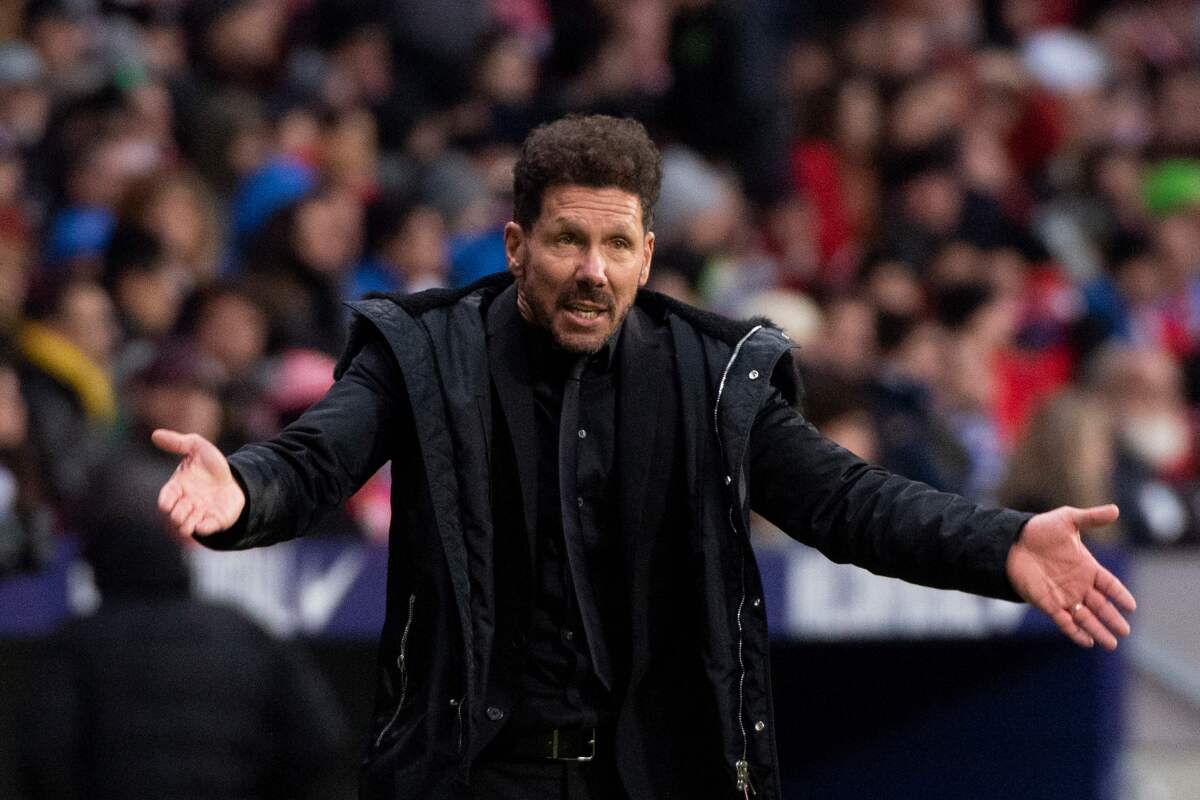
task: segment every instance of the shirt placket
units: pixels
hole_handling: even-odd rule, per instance
[[[605,688],[611,690],[611,670],[603,640],[597,605],[587,565],[582,529],[582,508],[584,501],[578,487],[578,469],[580,452],[589,434],[582,423],[580,398],[582,375],[587,359],[580,358],[571,369],[564,387],[559,439],[560,489],[564,546],[569,577],[574,589],[570,598],[574,603],[577,614],[570,615],[582,621],[583,633],[594,673]]]

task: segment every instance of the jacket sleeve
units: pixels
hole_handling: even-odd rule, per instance
[[[855,564],[878,574],[900,578],[910,582],[1019,601],[1006,575],[1007,553],[1031,515],[1007,509],[986,509],[961,498],[868,464],[826,438],[785,401],[776,388],[759,414],[752,429],[748,452],[751,507],[792,537],[819,550],[834,562]]]
[[[406,418],[408,405],[401,372],[386,344],[378,337],[365,343],[341,378],[337,380],[324,397],[271,441],[244,446],[229,457],[230,466],[246,497],[246,505],[237,522],[227,530],[196,538],[205,546],[219,550],[244,549],[290,539],[309,531],[323,516],[355,492],[389,458],[389,448],[394,445],[398,421]]]

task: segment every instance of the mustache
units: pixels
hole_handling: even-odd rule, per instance
[[[559,296],[557,303],[560,308],[579,303],[600,307],[607,311],[612,311],[615,306],[615,297],[601,289],[577,289],[562,292]]]

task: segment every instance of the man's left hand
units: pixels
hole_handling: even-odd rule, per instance
[[[1116,649],[1118,636],[1129,635],[1130,626],[1118,608],[1130,613],[1137,607],[1133,596],[1111,572],[1100,565],[1081,542],[1081,530],[1109,525],[1117,519],[1118,509],[1114,504],[1083,509],[1064,506],[1033,517],[1026,524],[1018,540],[1012,547],[1007,559],[1007,574],[1014,588],[1021,597],[1050,616],[1062,632],[1079,645],[1090,648],[1095,642],[1109,650]]]

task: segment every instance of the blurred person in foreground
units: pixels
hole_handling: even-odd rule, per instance
[[[311,665],[234,610],[193,599],[181,543],[167,531],[155,506],[156,491],[173,469],[171,459],[148,445],[148,429],[164,424],[210,437],[219,435],[219,369],[185,341],[170,342],[131,379],[132,435],[109,455],[90,481],[87,513],[79,515],[84,557],[92,567],[102,603],[97,614],[68,622],[52,640],[29,713],[23,757],[30,796],[57,800],[150,797],[263,798],[321,798],[347,743],[344,719],[329,690]]]
[[[659,152],[635,120],[571,116],[532,131],[514,169],[514,220],[503,229],[510,271],[462,289],[358,302],[349,344],[329,393],[272,441],[243,448],[228,459],[202,436],[156,430],[154,443],[184,458],[158,499],[176,530],[218,550],[268,545],[304,533],[322,509],[341,503],[386,460],[393,460],[393,514],[387,614],[379,654],[377,705],[363,772],[363,797],[571,798],[756,796],[779,798],[763,587],[748,540],[750,509],[833,559],[924,584],[1031,602],[1078,645],[1115,648],[1135,603],[1129,592],[1080,545],[1080,530],[1113,522],[1117,507],[1062,508],[1040,515],[985,508],[871,466],[824,438],[791,406],[798,393],[789,340],[767,322],[734,322],[644,290],[656,242],[650,227],[661,174]]]
[[[25,787],[32,800],[123,800],[136,797],[275,798],[329,798],[329,778],[345,755],[347,732],[340,708],[316,669],[285,643],[278,642],[234,609],[193,599],[179,543],[163,529],[149,501],[144,514],[93,518],[85,533],[85,556],[91,564],[103,600],[96,614],[69,621],[52,639],[23,728],[22,762]]]

